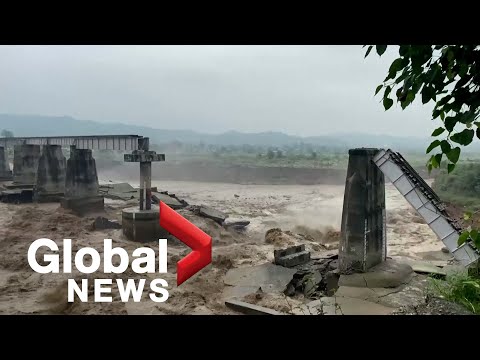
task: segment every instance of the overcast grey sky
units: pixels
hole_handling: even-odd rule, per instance
[[[391,61],[398,56],[397,51],[389,50],[381,59],[375,54],[364,60],[364,49],[358,46],[257,46],[0,46],[0,113],[71,116],[84,120],[131,123],[166,129],[187,129],[215,133],[231,130],[247,132],[280,131],[295,135],[319,135],[338,132],[365,132],[377,134],[427,136],[438,124],[431,120],[431,107],[418,104],[404,111],[397,104],[388,113],[373,95],[376,87],[385,77]]]

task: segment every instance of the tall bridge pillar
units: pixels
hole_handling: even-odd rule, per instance
[[[14,157],[13,180],[15,184],[29,185],[33,187],[35,183],[37,169],[41,151],[40,145],[23,144],[21,145],[14,145]]]
[[[57,202],[64,195],[65,189],[66,160],[62,152],[62,149],[60,145],[44,145],[39,160],[33,197],[34,201],[43,202]]]
[[[70,157],[67,161],[65,187],[65,196],[61,203],[62,207],[69,209],[81,214],[92,212],[103,211],[104,207],[104,200],[103,196],[98,195],[99,186],[95,160],[90,149],[78,149],[74,146],[70,146]]]
[[[373,161],[373,157],[380,150],[376,149],[359,148],[349,150],[349,161],[345,188],[341,230],[341,236],[339,252],[339,268],[342,273],[355,272],[363,272],[386,260],[386,235],[385,212],[385,182],[383,174]]]

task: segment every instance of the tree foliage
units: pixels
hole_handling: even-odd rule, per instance
[[[427,149],[427,154],[432,153],[427,164],[429,170],[440,167],[444,162],[449,173],[453,171],[460,157],[461,147],[471,144],[475,137],[480,139],[480,123],[479,119],[480,111],[480,45],[402,45],[398,47],[399,56],[391,63],[387,75],[382,84],[378,85],[375,91],[375,95],[381,93],[384,110],[389,110],[396,100],[403,110],[417,100],[425,104],[432,102],[435,104],[432,114],[433,119],[441,122],[431,135],[435,138]],[[381,56],[387,51],[387,45],[369,45],[366,51],[365,57],[369,56],[374,48],[376,53]]]
[[[468,211],[464,213],[463,218],[464,228],[458,240],[459,245],[469,241],[473,242],[476,247],[480,249],[480,232],[478,231],[480,206],[480,163],[462,163],[457,166],[454,173],[448,175],[443,169],[434,180],[433,188],[441,198],[459,205],[464,205],[476,210],[474,211]]]

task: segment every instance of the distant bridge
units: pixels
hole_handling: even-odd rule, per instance
[[[20,137],[0,138],[0,146],[6,148],[24,144],[39,145],[61,145],[62,147],[75,146],[79,149],[106,150],[132,151],[139,149],[139,140],[148,139],[138,135],[93,135],[91,136],[63,136],[41,137]]]

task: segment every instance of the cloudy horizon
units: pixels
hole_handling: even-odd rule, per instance
[[[132,124],[162,129],[187,130],[216,134],[234,130],[249,133],[272,131],[302,136],[312,136],[354,132],[384,135],[427,137],[439,124],[431,119],[431,107],[417,103],[403,112],[398,104],[385,113],[379,97],[373,97],[375,88],[385,78],[390,62],[399,55],[393,48],[380,58],[375,54],[365,60],[362,46],[259,46],[197,46],[0,46],[0,113],[54,116],[70,116],[80,120]]]

